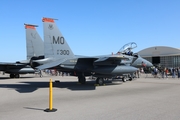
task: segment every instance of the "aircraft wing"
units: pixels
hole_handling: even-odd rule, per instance
[[[112,56],[107,56],[101,57],[94,61],[94,65],[117,65],[121,64],[121,61],[124,60],[128,60],[129,58],[123,55],[110,55]]]
[[[117,65],[121,64],[121,60],[124,60],[129,59],[123,55],[111,55],[109,56],[93,57],[81,57],[77,58],[78,60],[81,64],[82,65],[92,64],[91,63],[92,60],[93,65]],[[42,70],[45,69],[54,68],[59,67],[57,66],[64,68],[71,68],[71,69],[73,68],[67,65],[66,64],[66,60],[68,59],[58,59],[60,60],[56,60],[52,62],[49,62],[45,64],[41,65],[35,68]],[[78,62],[77,64],[79,65]]]
[[[106,57],[101,57],[94,62],[100,62],[110,60],[116,60],[129,59],[127,57],[123,56],[110,56]]]

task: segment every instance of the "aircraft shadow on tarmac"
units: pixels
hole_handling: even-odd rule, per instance
[[[36,91],[37,89],[44,88],[49,88],[49,82],[37,82],[39,81],[35,82],[26,81],[24,82],[17,83],[11,84],[0,84],[0,88],[6,88],[13,89],[20,93],[27,93]],[[62,81],[64,82],[53,82],[53,88],[66,88],[74,91],[75,90],[94,90],[96,89],[95,82],[93,81],[87,81],[86,84],[80,84],[76,82],[72,81],[74,82],[69,81],[67,82]],[[106,81],[105,84],[105,86],[112,85],[118,85],[123,83],[121,82],[122,83],[117,82],[119,83],[114,83],[111,81]],[[105,87],[103,86],[98,86],[101,87]]]
[[[2,77],[1,75],[0,80],[13,79],[17,79],[30,78],[34,78],[34,76],[24,77],[25,76],[18,78],[10,78],[6,76]]]

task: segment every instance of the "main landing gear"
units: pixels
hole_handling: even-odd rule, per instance
[[[133,80],[133,74],[124,74],[122,77],[122,81],[125,82],[128,80],[131,81]]]
[[[104,78],[101,77],[97,77],[96,82],[97,83],[95,84],[104,85]]]
[[[78,82],[82,84],[85,84],[86,83],[86,79],[84,75],[84,73],[79,73],[78,76]],[[102,77],[97,77],[96,80],[96,84],[100,85],[104,85],[104,78]]]
[[[122,78],[123,83],[124,82],[128,81],[127,80],[127,79],[124,75]]]
[[[126,82],[127,80],[132,81],[133,78],[131,77],[127,78],[126,76],[123,76],[122,79],[123,82]]]
[[[82,84],[85,84],[86,83],[86,79],[83,73],[81,74],[79,74],[78,77],[78,82]]]
[[[10,78],[19,78],[21,76],[18,74],[10,74]]]

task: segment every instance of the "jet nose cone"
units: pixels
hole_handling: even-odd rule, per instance
[[[146,66],[147,67],[153,67],[153,64],[151,62],[147,61]]]

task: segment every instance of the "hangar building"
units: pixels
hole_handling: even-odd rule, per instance
[[[149,61],[155,65],[159,64],[163,67],[180,67],[180,49],[175,48],[171,47],[161,46],[156,46],[148,48],[142,50],[138,52],[139,55]]]

